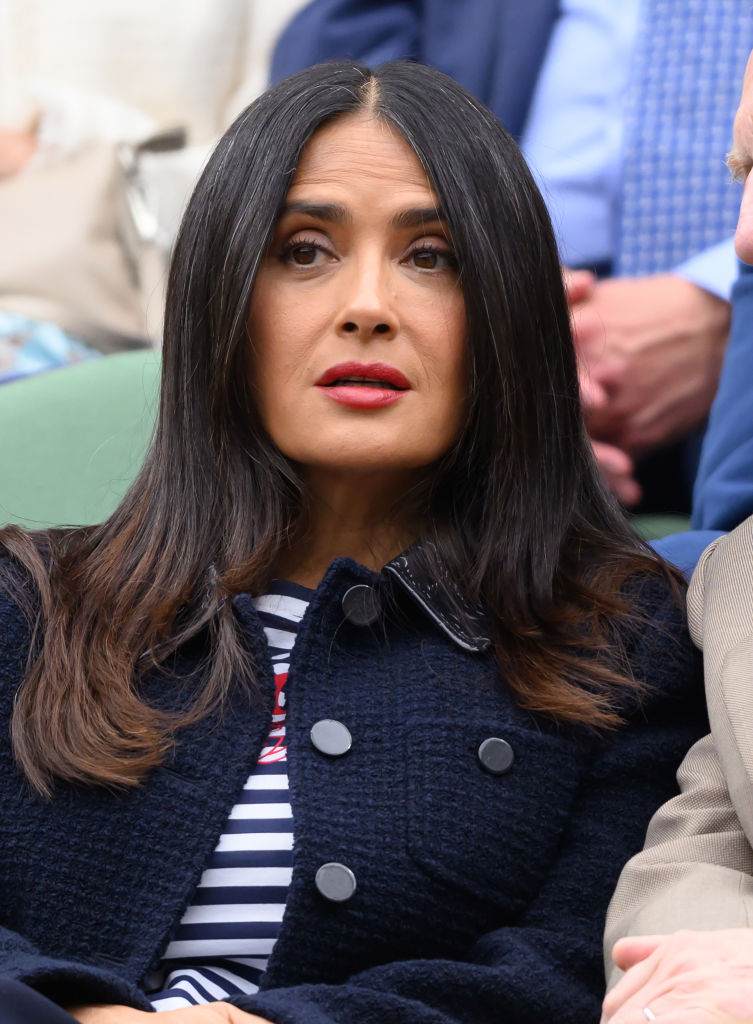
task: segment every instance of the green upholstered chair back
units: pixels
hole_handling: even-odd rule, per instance
[[[638,515],[633,518],[633,525],[637,533],[646,541],[658,540],[671,534],[686,532],[690,529],[690,517],[683,514],[667,513],[665,514],[646,514]]]
[[[0,525],[15,523],[32,529],[61,525],[84,525],[103,521],[116,507],[140,467],[151,436],[158,403],[159,358],[156,353],[146,350],[114,355],[22,379],[0,386]]]
[[[113,511],[138,470],[150,439],[158,402],[159,356],[147,350],[109,356],[68,368],[40,374],[0,386],[0,525],[13,522],[32,529],[55,525],[84,525],[102,521]],[[633,521],[637,531],[650,540],[687,529],[690,521],[679,516],[639,516]]]

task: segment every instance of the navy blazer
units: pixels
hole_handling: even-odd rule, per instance
[[[295,15],[276,43],[271,70],[272,83],[313,64],[332,59],[354,59],[371,67],[394,59],[410,59],[434,66],[449,75],[492,110],[514,137],[520,137],[549,39],[558,15],[559,0],[407,0],[316,0]]]
[[[598,1021],[602,988],[601,935],[606,907],[622,864],[641,847],[649,815],[675,792],[674,770],[690,744],[707,729],[698,662],[675,601],[663,584],[644,584],[641,594],[645,625],[615,638],[615,648],[626,647],[635,676],[649,685],[644,698],[624,697],[628,726],[602,737],[522,711],[515,704],[479,631],[468,634],[398,559],[378,576],[344,558],[331,565],[301,623],[287,686],[288,764],[295,836],[293,874],[281,931],[259,994],[234,998],[235,1004],[280,1024],[424,1024],[554,1021],[577,1024]],[[15,604],[0,597],[0,976],[21,980],[59,1003],[122,1002],[147,1010],[145,991],[162,988],[160,960],[267,735],[275,685],[261,625],[250,598],[241,596],[232,607],[258,671],[258,687],[232,680],[225,711],[183,729],[168,760],[142,786],[119,794],[61,783],[50,801],[33,794],[13,761],[7,730],[27,651],[28,627]],[[183,648],[171,667],[143,680],[143,697],[163,709],[183,706],[201,684],[203,641],[200,637]],[[316,870],[329,861],[348,865],[357,880],[356,892],[344,903],[329,902],[316,887]],[[352,749],[341,757],[326,757],[311,744],[310,727],[321,719],[340,719],[352,732]],[[354,585],[368,586],[384,612],[361,625],[344,612],[343,597]],[[505,739],[515,758],[503,775],[485,770],[478,748],[490,736]]]

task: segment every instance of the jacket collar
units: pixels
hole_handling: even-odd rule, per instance
[[[440,584],[434,572],[428,573],[426,559],[421,555],[429,543],[425,541],[416,543],[384,566],[384,571],[399,582],[408,593],[441,629],[448,636],[463,649],[476,653],[484,652],[492,645],[490,625],[484,610],[463,597],[454,581],[448,574],[444,574]],[[435,565],[439,561],[435,556],[432,560]]]

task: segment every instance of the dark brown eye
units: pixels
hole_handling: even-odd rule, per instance
[[[429,245],[425,245],[414,249],[409,256],[409,260],[414,268],[429,271],[457,270],[457,262],[452,252]]]
[[[417,250],[413,255],[414,265],[422,269],[436,269],[438,262],[438,255],[436,252],[427,250]]]
[[[292,259],[296,264],[304,266],[313,264],[315,262],[317,253],[317,247],[309,244],[301,244],[293,247],[290,251],[290,255]]]

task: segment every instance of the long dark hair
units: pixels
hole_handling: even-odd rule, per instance
[[[619,589],[630,574],[667,572],[638,542],[600,481],[582,425],[573,345],[556,249],[545,205],[514,142],[491,113],[448,77],[429,67],[395,62],[374,70],[334,62],[298,73],[269,90],[240,116],[216,146],[188,206],[175,247],[167,293],[160,409],[155,434],[143,467],[117,510],[103,525],[28,533],[7,526],[0,541],[33,582],[36,630],[27,675],[18,695],[12,728],[15,755],[33,786],[46,793],[55,778],[113,786],[136,785],[163,756],[177,728],[220,704],[229,680],[252,672],[229,601],[239,591],[258,591],[267,581],[273,560],[301,515],[303,492],[296,472],[262,430],[252,399],[247,322],[253,283],[304,146],[322,123],[362,108],[390,123],[416,152],[444,209],[460,269],[467,314],[470,397],[464,430],[429,482],[425,558],[438,560],[468,598],[483,602],[493,619],[497,659],[520,704],[560,719],[602,727],[616,724],[619,688],[630,684],[629,670],[607,658],[608,619],[632,614]],[[170,717],[139,700],[138,677],[204,629],[210,649],[206,685],[189,712]]]

